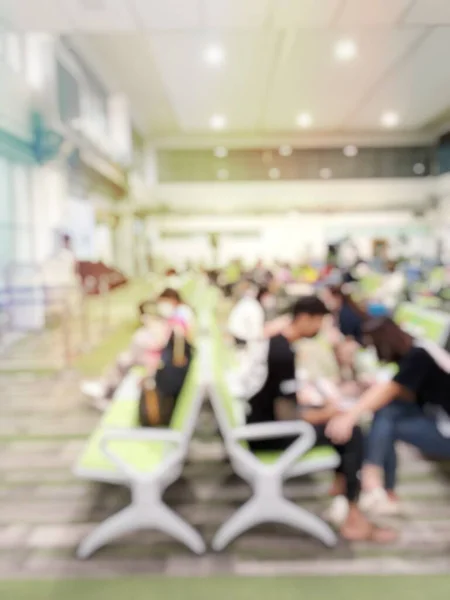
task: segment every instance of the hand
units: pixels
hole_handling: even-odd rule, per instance
[[[337,444],[342,444],[348,442],[352,435],[353,429],[356,423],[354,418],[351,414],[347,412],[335,416],[329,421],[325,432],[327,437],[333,442]]]

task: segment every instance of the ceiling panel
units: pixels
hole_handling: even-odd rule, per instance
[[[450,24],[450,0],[415,0],[415,2],[406,16],[405,21],[406,23],[415,24],[428,24],[435,25]]]
[[[336,34],[331,31],[311,32],[305,31],[298,35],[290,56],[286,62],[279,64],[275,77],[270,86],[270,92],[266,113],[266,127],[270,130],[290,130],[295,127],[295,116],[302,111],[310,112],[314,120],[314,128],[323,129],[339,129],[346,118],[394,63],[410,49],[422,34],[422,29],[410,29],[399,31],[373,29],[364,33],[352,32],[351,37],[358,43],[359,55],[355,62],[343,64],[336,62],[333,56],[333,47],[336,41]]]
[[[70,12],[66,8],[61,0],[43,0],[28,2],[21,0],[1,0],[0,5],[0,15],[17,30],[54,31],[68,31],[73,25]]]
[[[370,128],[379,122],[380,114],[387,109],[399,112],[402,128],[419,128],[448,108],[450,97],[450,71],[442,67],[442,63],[450,54],[450,37],[448,28],[438,28],[431,31],[428,36],[409,59],[385,81],[364,106],[352,119],[353,127]]]
[[[136,29],[136,21],[132,12],[127,6],[126,0],[61,0],[71,15],[71,19],[74,24],[74,29],[85,31],[103,31],[107,32],[116,31],[120,32],[127,31],[132,31]]]
[[[202,56],[207,38],[190,33],[158,34],[151,34],[149,43],[173,108],[178,116],[181,127],[185,130],[208,130],[210,117],[214,114],[224,114],[228,121],[228,130],[243,130],[252,131],[260,115],[261,99],[264,95],[275,37],[262,31],[253,33],[246,32],[222,34],[221,39],[227,54],[226,64],[221,69],[211,69],[204,62]]]
[[[145,131],[151,131],[155,133],[173,133],[178,131],[178,126],[159,74],[148,47],[147,38],[144,34],[140,35],[133,34],[105,35],[77,35],[72,37],[76,45],[85,49],[87,55],[95,55],[99,64],[111,65],[117,89],[125,92],[129,99],[134,115]]]
[[[346,0],[343,9],[338,18],[336,24],[340,27],[393,25],[397,22],[411,4],[412,0]]]
[[[137,13],[142,20],[139,25],[150,30],[166,30],[189,29],[199,27],[201,23],[200,18],[201,12],[200,10],[201,0],[127,0],[131,7],[133,5]]]
[[[342,4],[342,0],[276,0],[276,6],[273,17],[274,26],[278,28],[286,28],[291,29],[296,27],[305,28],[327,27],[331,24],[337,12]]]
[[[272,0],[203,0],[202,9],[205,26],[215,28],[256,28],[261,26],[264,22],[268,14],[268,10],[271,5]]]

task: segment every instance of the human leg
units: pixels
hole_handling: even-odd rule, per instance
[[[376,528],[359,509],[358,503],[360,491],[360,473],[362,465],[364,452],[364,443],[362,431],[359,427],[355,427],[352,436],[346,444],[332,444],[325,435],[325,426],[315,427],[317,438],[317,444],[322,445],[326,444],[334,447],[341,459],[340,474],[345,480],[345,495],[346,505],[343,505],[342,496],[335,499],[336,504],[339,508],[339,518],[335,520],[340,526],[340,532],[343,537],[351,541],[364,540],[369,540],[381,543],[387,543],[393,541],[396,537],[395,532]]]

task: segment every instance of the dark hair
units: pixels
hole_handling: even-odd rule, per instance
[[[304,296],[297,300],[292,306],[289,312],[293,318],[295,318],[302,314],[306,314],[312,316],[324,316],[330,313],[324,302],[316,296]]]
[[[357,315],[364,321],[370,318],[370,316],[367,311],[362,308],[358,303],[354,301],[350,294],[344,292],[341,285],[331,285],[326,287],[334,297],[341,299],[343,303],[347,306]]]
[[[181,303],[182,299],[179,293],[174,289],[170,288],[167,288],[159,295],[158,300],[163,299],[174,300],[179,303]]]
[[[258,289],[256,299],[260,302],[263,296],[271,291],[269,289],[267,286],[260,286]]]
[[[372,318],[363,323],[362,329],[365,345],[372,345],[375,347],[379,360],[385,362],[399,362],[411,348],[413,341],[413,337],[400,327],[391,319],[387,317],[380,318]]]

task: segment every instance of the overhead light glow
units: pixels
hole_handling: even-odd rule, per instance
[[[275,179],[279,179],[281,175],[280,169],[274,167],[270,169],[269,170],[268,175],[269,173],[269,178],[275,180]]]
[[[329,168],[321,168],[319,174],[321,179],[330,179],[332,176],[332,170]]]
[[[205,62],[211,66],[219,66],[223,64],[225,60],[225,52],[222,46],[216,45],[212,45],[205,49],[204,58]]]
[[[279,152],[280,156],[287,157],[292,155],[293,150],[292,146],[288,145],[282,145],[281,147],[280,145]]]
[[[228,179],[229,177],[229,171],[226,169],[219,169],[217,172],[217,178],[222,181],[224,181]]]
[[[222,146],[218,146],[220,147],[216,147],[214,151],[214,156],[217,158],[226,158],[228,155],[228,149]]]
[[[344,155],[349,158],[352,158],[358,155],[358,151],[359,153],[357,146],[353,145],[348,145],[344,147],[343,152]]]
[[[220,114],[216,114],[211,117],[210,122],[210,127],[213,129],[217,130],[224,129],[226,125],[226,118],[225,116]]]
[[[311,126],[312,124],[312,118],[310,114],[305,112],[299,114],[296,119],[297,125],[303,128],[307,128]]]
[[[381,116],[381,122],[382,126],[388,128],[392,128],[396,127],[399,123],[399,114],[393,111],[385,111]]]
[[[420,162],[417,163],[413,165],[413,173],[418,176],[423,175],[425,174],[426,168],[424,164]]]
[[[356,57],[358,52],[356,43],[351,39],[342,39],[337,42],[334,48],[334,54],[336,59],[343,62],[347,62],[352,60]]]

